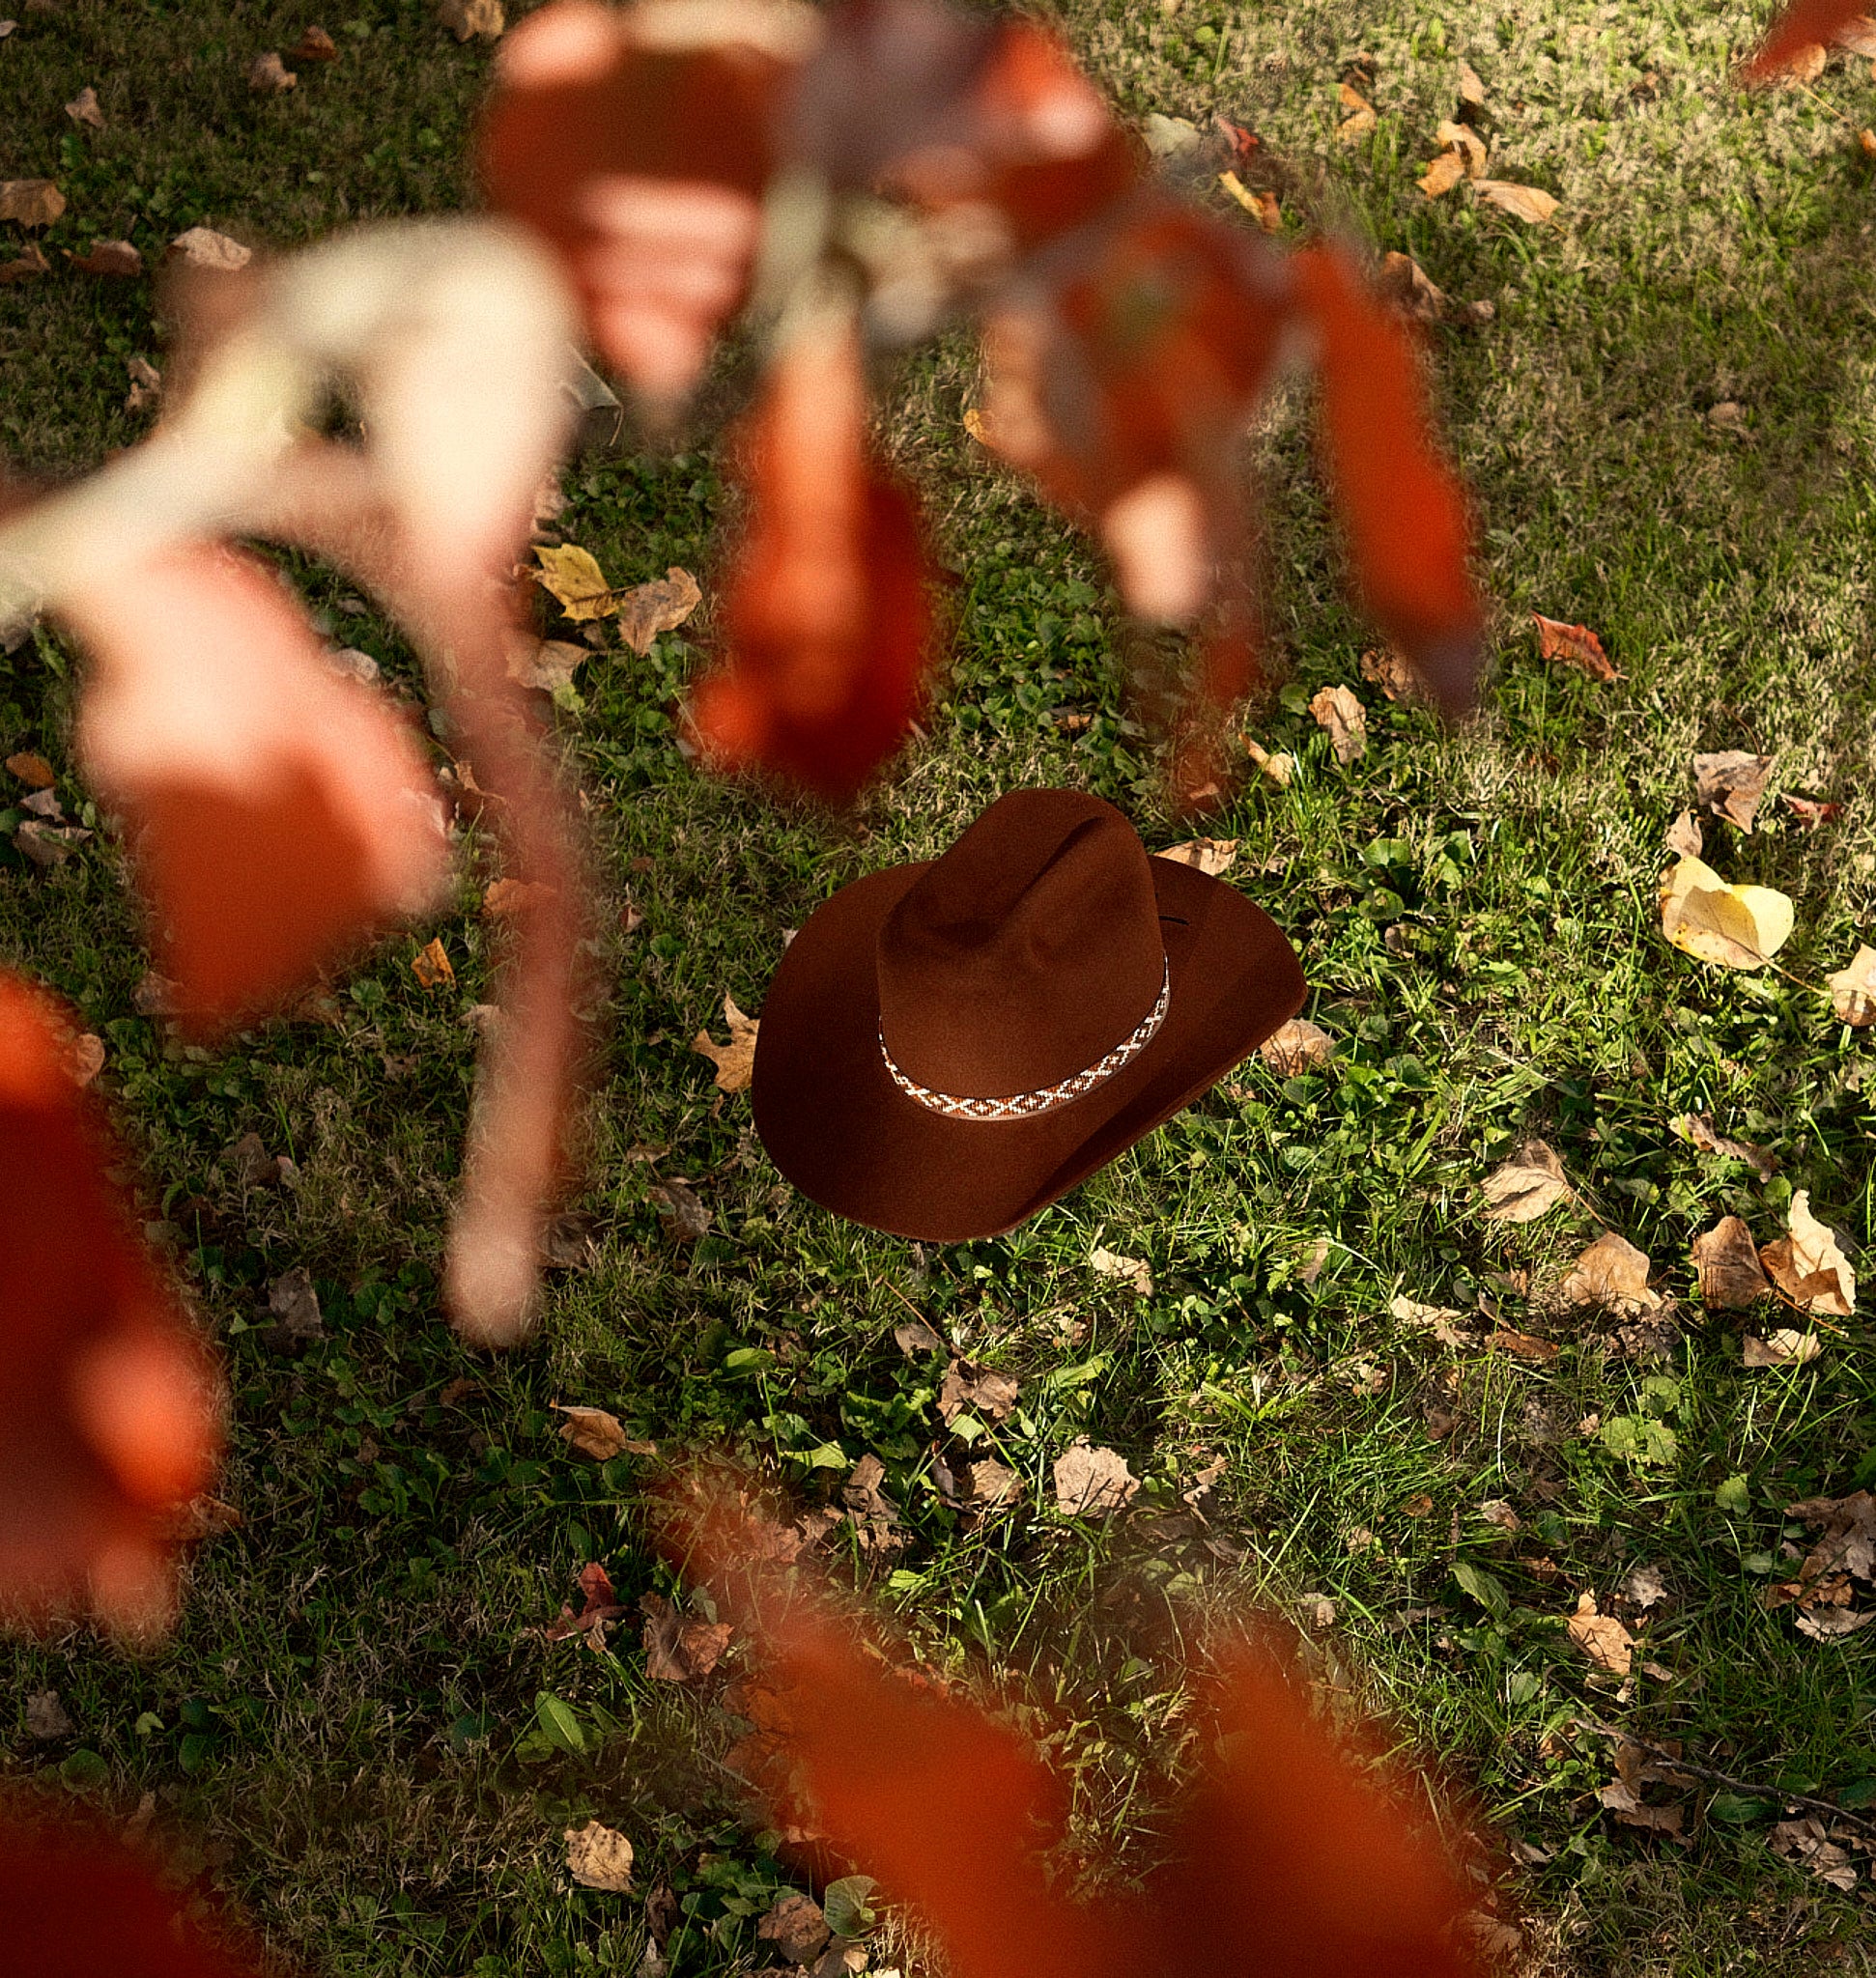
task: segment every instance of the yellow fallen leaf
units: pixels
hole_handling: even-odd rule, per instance
[[[1777,950],[1792,933],[1795,915],[1792,899],[1770,888],[1726,883],[1697,857],[1683,857],[1662,876],[1660,901],[1663,933],[1671,944],[1701,960],[1743,971],[1757,970]]]
[[[1876,948],[1862,944],[1848,966],[1825,977],[1831,990],[1833,1011],[1840,1022],[1858,1028],[1864,1028],[1876,1023]]]
[[[455,978],[452,965],[441,937],[435,937],[412,961],[412,971],[420,986],[428,993],[454,985]]]
[[[1435,129],[1435,141],[1458,151],[1464,155],[1465,177],[1477,180],[1483,176],[1488,158],[1487,146],[1468,125],[1446,119]]]
[[[56,184],[48,179],[0,180],[0,221],[9,221],[27,227],[43,227],[54,223],[66,211],[67,202]]]
[[[1567,1621],[1567,1633],[1594,1665],[1610,1674],[1625,1677],[1631,1672],[1634,1636],[1618,1617],[1600,1615],[1594,1593],[1586,1591],[1579,1596],[1575,1614]]]
[[[1236,861],[1239,841],[1201,837],[1173,846],[1155,854],[1158,858],[1189,866],[1208,876],[1217,877],[1229,870]]]
[[[640,657],[648,654],[657,636],[685,624],[701,601],[701,591],[694,577],[679,566],[669,566],[666,578],[633,586],[620,594],[614,606],[621,641]]]
[[[1433,160],[1417,183],[1420,190],[1429,200],[1440,198],[1451,191],[1467,177],[1465,158],[1457,151],[1448,149]]]
[[[746,1016],[727,993],[724,1000],[724,1012],[730,1038],[726,1045],[719,1045],[702,1030],[693,1041],[692,1051],[710,1060],[716,1067],[714,1085],[727,1094],[746,1090],[753,1081],[753,1068],[759,1031],[759,1019]]]
[[[1846,1319],[1854,1314],[1857,1284],[1856,1273],[1838,1245],[1835,1233],[1811,1214],[1807,1189],[1794,1192],[1788,1212],[1788,1234],[1760,1250],[1760,1260],[1777,1289],[1804,1313]]]
[[[1338,763],[1346,768],[1366,751],[1366,710],[1349,688],[1339,685],[1318,691],[1309,703],[1309,713],[1327,733]]]
[[[595,558],[583,549],[574,545],[536,545],[533,550],[541,569],[534,573],[535,581],[554,598],[566,617],[575,622],[590,621],[615,612],[618,604]]]
[[[1480,178],[1473,181],[1475,190],[1491,203],[1528,224],[1538,224],[1547,220],[1557,211],[1559,202],[1551,195],[1538,188],[1506,182]]]

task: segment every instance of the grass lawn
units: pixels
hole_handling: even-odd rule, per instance
[[[604,1406],[646,1442],[740,1450],[819,1503],[866,1453],[883,1459],[904,1543],[852,1564],[932,1664],[1010,1672],[1063,1710],[1082,1856],[1111,1867],[1149,1843],[1159,1761],[1195,1617],[1251,1592],[1290,1610],[1324,1701],[1359,1700],[1469,1797],[1512,1869],[1492,1897],[1535,1969],[1617,1974],[1876,1971],[1868,1858],[1846,1893],[1774,1851],[1782,1792],[1876,1810],[1876,1630],[1818,1642],[1765,1606],[1795,1500],[1876,1484],[1876,1373],[1861,1317],[1805,1366],[1744,1369],[1738,1317],[1701,1309],[1688,1245],[1724,1212],[1777,1237],[1796,1189],[1854,1244],[1868,1237],[1876,1053],[1811,988],[1876,927],[1869,541],[1875,428],[1869,65],[1839,58],[1809,90],[1740,97],[1726,71],[1765,16],[1730,2],[1482,7],[1086,0],[1064,22],[1126,114],[1234,115],[1290,161],[1292,232],[1315,212],[1496,314],[1428,343],[1447,434],[1474,492],[1495,620],[1484,713],[1455,732],[1370,685],[1297,389],[1260,426],[1272,642],[1289,677],[1252,730],[1298,761],[1289,789],[1254,776],[1208,831],[1240,841],[1233,875],[1297,944],[1335,1060],[1287,1080],[1256,1061],[1009,1239],[928,1250],[839,1224],[787,1189],[689,1040],[733,997],[755,1012],[785,933],[847,879],[937,850],[1001,790],[1060,781],[1113,797],[1156,849],[1180,839],[1123,684],[1116,608],[1097,558],[962,435],[975,357],[958,337],[904,367],[886,419],[957,577],[954,671],[928,738],[852,820],[784,809],[692,774],[675,748],[671,700],[708,636],[708,612],[647,658],[596,653],[559,717],[612,894],[610,1040],[591,1117],[592,1267],[557,1277],[535,1342],[494,1363],[461,1351],[439,1314],[435,1276],[493,938],[469,841],[458,912],[389,946],[340,991],[336,1025],[273,1025],[205,1054],[132,1008],[143,958],[108,839],[43,872],[0,842],[0,958],[56,984],[108,1044],[103,1081],[142,1159],[149,1209],[224,1345],[235,1400],[227,1497],[244,1521],[198,1550],[175,1639],[133,1659],[82,1631],[7,1650],[0,1773],[129,1816],[147,1792],[183,1869],[234,1895],[280,1950],[328,1973],[480,1978],[638,1971],[652,1900],[671,1978],[767,1965],[753,1924],[789,1877],[737,1817],[722,1687],[648,1681],[634,1627],[600,1652],[540,1638],[585,1561],[606,1561],[625,1598],[670,1587],[646,1553],[638,1494],[653,1464],[571,1453],[551,1402]],[[53,274],[0,291],[0,449],[27,471],[80,470],[145,429],[123,406],[130,355],[163,361],[147,285],[74,274],[59,249],[127,236],[150,258],[191,223],[286,246],[359,217],[455,205],[487,51],[454,43],[419,0],[342,0],[325,18],[343,55],[280,98],[248,94],[247,62],[299,38],[300,10],[222,0],[65,0],[0,42],[0,177],[56,176],[71,209],[45,240]],[[1666,824],[1691,801],[1694,750],[1777,753],[1758,831],[1706,822],[1710,862],[1797,900],[1785,973],[1725,974],[1667,947],[1654,906]],[[590,453],[568,470],[565,528],[622,585],[684,563],[709,584],[724,491],[707,431],[681,453]],[[1415,188],[1465,59],[1485,82],[1492,171],[1561,200],[1546,226]],[[1594,1796],[1615,1771],[1584,1718],[1619,1723],[1728,1779],[1680,1791],[1680,1842],[1617,1823]],[[47,634],[0,662],[0,748],[71,762],[71,656]],[[1645,1249],[1672,1310],[1643,1329],[1556,1303],[1556,1281],[1604,1226]],[[1001,1427],[939,1422],[943,1354],[904,1353],[893,1334],[915,1316],[1022,1385]],[[1556,1148],[1579,1199],[1524,1228],[1483,1220],[1479,1178],[1531,1135]],[[1144,1483],[1133,1510],[1103,1527],[1055,1511],[1050,1466],[1077,1434],[1121,1450]],[[633,1837],[640,1896],[572,1889],[560,1833],[590,1814]],[[967,1439],[1019,1471],[1027,1495],[1003,1515],[960,1516],[937,1486]],[[325,572],[299,572],[333,634],[411,682],[409,654]],[[1605,685],[1538,659],[1526,612],[1592,624],[1622,674]],[[1639,1636],[1630,1682],[1595,1670],[1563,1630],[1584,1591]],[[299,1266],[318,1287],[325,1336],[294,1353],[274,1343],[267,1287]],[[1341,769],[1305,703],[1339,683],[1368,703],[1368,753]],[[1374,132],[1338,143],[1337,79],[1354,53],[1373,56]],[[667,1240],[650,1190],[685,1178],[713,1219],[694,1247]],[[1777,1156],[1771,1179],[1671,1130],[1691,1112]],[[230,1149],[247,1133],[296,1164],[291,1187],[247,1185]],[[1463,1314],[1456,1348],[1390,1314],[1399,1296]],[[455,990],[426,995],[408,964],[433,932],[455,963]],[[28,1737],[25,1698],[54,1687],[75,1728],[56,1741]],[[1150,1295],[1090,1268],[1097,1246],[1150,1265]],[[1803,830],[1777,791],[1842,801],[1836,822]],[[81,130],[60,106],[89,84],[107,127]],[[1205,1526],[1180,1498],[1222,1457]],[[1490,1344],[1494,1330],[1549,1340],[1549,1359]],[[874,1967],[908,1962],[889,1928]]]

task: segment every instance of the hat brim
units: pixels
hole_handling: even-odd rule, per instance
[[[1287,939],[1268,916],[1232,888],[1182,863],[1151,860],[1172,985],[1167,1014],[1150,1044],[1126,1066],[1092,1090],[1051,1112],[1015,1120],[971,1121],[934,1112],[901,1092],[887,1071],[880,1049],[876,944],[884,919],[928,865],[918,862],[870,875],[845,887],[811,916],[782,955],[762,1010],[752,1082],[755,1129],[778,1168],[803,1194],[851,1221],[922,1241],[953,1242],[1003,1234],[1069,1190],[1192,1101],[1299,1010],[1306,991],[1300,965]]]

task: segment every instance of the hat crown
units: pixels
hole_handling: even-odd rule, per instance
[[[879,930],[877,959],[881,1034],[887,1050],[905,1075],[935,1091],[962,1097],[1001,1098],[1050,1087],[1090,1067],[1125,1040],[1153,1007],[1165,983],[1166,960],[1150,861],[1133,828],[1114,805],[1078,792],[1014,791],[992,805],[907,891]]]

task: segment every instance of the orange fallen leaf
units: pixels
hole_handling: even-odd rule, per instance
[[[1578,1597],[1576,1612],[1566,1624],[1569,1637],[1600,1670],[1617,1676],[1628,1677],[1632,1667],[1634,1635],[1618,1618],[1600,1614],[1594,1593],[1586,1591]]]
[[[692,1051],[710,1060],[716,1067],[713,1084],[725,1094],[746,1090],[753,1081],[753,1067],[759,1031],[759,1020],[746,1016],[727,993],[724,1000],[724,1012],[730,1037],[727,1045],[719,1045],[702,1030],[693,1041]]]
[[[1282,1026],[1258,1048],[1265,1065],[1279,1077],[1292,1078],[1333,1060],[1334,1040],[1326,1031],[1306,1019],[1292,1019]]]
[[[1517,1357],[1542,1364],[1555,1359],[1560,1349],[1553,1342],[1511,1328],[1500,1326],[1490,1335],[1489,1344]]]
[[[51,764],[43,756],[36,753],[22,751],[9,755],[5,760],[5,767],[11,774],[33,789],[49,789],[55,784],[56,777]]]
[[[504,877],[492,882],[484,891],[483,910],[492,918],[506,918],[519,917],[549,903],[557,897],[555,890],[544,883]]]
[[[0,265],[0,285],[9,285],[36,277],[50,271],[50,266],[37,242],[27,241],[19,255],[11,261]]]
[[[141,252],[131,242],[122,240],[97,240],[83,255],[69,255],[71,266],[78,270],[95,275],[124,278],[138,278],[145,272]]]
[[[590,1406],[553,1403],[552,1408],[569,1418],[556,1432],[578,1453],[602,1462],[626,1452],[631,1447],[622,1424],[610,1411]]]
[[[1712,1310],[1745,1310],[1773,1292],[1748,1227],[1740,1217],[1727,1215],[1711,1229],[1694,1236],[1691,1248],[1702,1302]]]
[[[318,64],[337,61],[339,51],[331,37],[323,26],[311,25],[304,30],[300,40],[288,53],[287,59],[303,64]]]
[[[33,228],[45,227],[57,221],[66,211],[67,201],[54,181],[44,179],[0,181],[0,220]]]
[[[1488,157],[1487,147],[1476,131],[1467,124],[1447,119],[1436,127],[1435,141],[1450,148],[1462,156],[1466,177],[1476,180],[1483,176]]]
[[[1339,86],[1338,96],[1340,107],[1345,114],[1336,127],[1337,140],[1348,145],[1357,142],[1377,127],[1377,114],[1372,105],[1348,82],[1344,81]]]
[[[1546,660],[1559,660],[1605,683],[1613,682],[1619,677],[1606,656],[1599,636],[1585,625],[1563,623],[1534,612],[1531,616],[1538,632],[1540,657]]]
[[[1420,190],[1430,200],[1437,199],[1450,192],[1468,177],[1466,157],[1456,149],[1448,149],[1433,159],[1417,183]]]
[[[454,970],[441,937],[434,938],[412,961],[412,971],[419,984],[426,992],[434,992],[441,988],[453,986],[455,981]]]
[[[1660,1307],[1661,1297],[1647,1287],[1650,1264],[1648,1256],[1615,1231],[1607,1230],[1582,1252],[1559,1287],[1559,1295],[1567,1304],[1591,1304],[1631,1314]]]
[[[1549,219],[1558,209],[1558,201],[1543,189],[1506,182],[1480,178],[1473,181],[1474,189],[1486,200],[1528,224],[1540,224]]]

